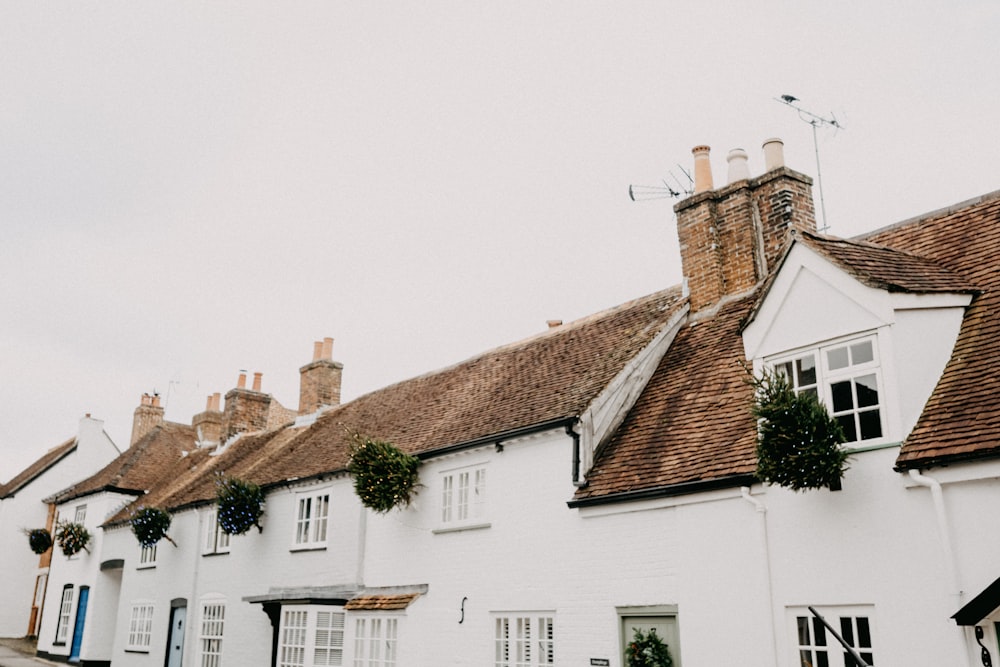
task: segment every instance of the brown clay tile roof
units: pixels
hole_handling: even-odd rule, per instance
[[[950,461],[1000,455],[1000,354],[1000,192],[995,192],[951,208],[874,232],[866,237],[870,241],[924,256],[965,277],[980,291],[968,308],[950,360],[912,432],[906,437],[896,462],[899,469],[924,467]]]
[[[728,479],[741,484],[755,471],[755,424],[750,412],[752,393],[743,365],[744,351],[739,325],[753,304],[753,297],[746,297],[723,306],[714,316],[686,324],[677,335],[643,393],[617,432],[597,453],[585,487],[577,492],[573,502],[582,504],[591,499],[621,496],[672,486]]]
[[[173,510],[215,498],[215,474],[221,472],[266,486],[345,470],[352,434],[356,432],[390,441],[410,453],[422,453],[470,442],[479,438],[580,415],[597,396],[637,353],[648,345],[685,303],[678,288],[654,294],[552,329],[524,341],[498,348],[450,367],[380,389],[325,412],[312,427],[288,427],[241,437],[219,454],[171,477],[169,485],[161,485],[134,503]],[[127,508],[109,522],[122,521],[127,515]]]
[[[75,449],[77,442],[74,437],[49,450],[26,468],[16,475],[8,482],[0,485],[0,499],[12,496],[29,483]]]
[[[888,247],[861,240],[848,240],[807,232],[799,232],[800,241],[829,259],[850,275],[868,286],[893,292],[930,293],[935,292],[970,293],[975,291],[969,280],[931,258],[916,255],[894,247]]]
[[[195,450],[195,432],[191,427],[171,422],[162,422],[103,468],[90,477],[55,495],[52,500],[59,503],[104,490],[117,490],[138,495],[164,482],[183,458],[182,453]]]
[[[345,610],[352,611],[389,611],[406,609],[419,595],[416,593],[408,594],[386,595],[364,595],[356,597],[348,601],[344,606]]]

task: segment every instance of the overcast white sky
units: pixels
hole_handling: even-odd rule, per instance
[[[693,145],[712,145],[716,185],[724,183],[727,150],[745,147],[753,174],[762,171],[761,142],[774,135],[783,138],[788,166],[816,176],[811,128],[773,98],[792,93],[809,111],[835,116],[847,129],[818,134],[830,232],[848,237],[1000,188],[996,163],[1000,137],[1000,5],[995,2],[557,2],[129,2],[6,2],[0,7],[0,480],[6,481],[45,451],[75,434],[79,418],[90,412],[121,447],[127,447],[133,412],[143,392],[160,391],[170,420],[188,423],[210,393],[234,387],[240,369],[264,372],[263,388],[288,407],[297,407],[298,368],[311,359],[313,340],[332,335],[346,399],[544,330],[546,319],[574,319],[681,281],[672,199],[634,203],[626,196],[629,183],[652,184],[690,164]]]

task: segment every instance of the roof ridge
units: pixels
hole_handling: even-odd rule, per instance
[[[1000,200],[1000,190],[994,190],[959,202],[893,223],[858,235],[851,239],[859,239],[874,236],[896,229],[951,215],[965,209],[980,205],[995,200]]]

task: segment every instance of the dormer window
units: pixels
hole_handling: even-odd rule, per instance
[[[882,438],[884,433],[884,413],[876,336],[870,336],[837,343],[799,352],[791,356],[772,360],[770,364],[775,371],[787,378],[796,393],[807,392],[817,396],[841,425],[848,443],[860,442]]]

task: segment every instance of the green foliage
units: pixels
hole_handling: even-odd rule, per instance
[[[420,462],[416,457],[406,454],[391,443],[355,434],[347,471],[353,476],[355,492],[364,505],[379,513],[386,513],[396,507],[406,506],[410,503],[419,479],[418,470]]]
[[[153,507],[142,507],[133,513],[130,519],[132,530],[141,545],[150,547],[156,544],[165,537],[172,542],[167,534],[172,521],[171,516],[164,510]]]
[[[53,543],[52,537],[48,530],[40,527],[35,529],[25,529],[24,533],[28,536],[30,549],[35,553],[39,555],[43,554],[51,548]]]
[[[231,535],[242,535],[255,525],[260,533],[263,529],[259,522],[263,513],[264,495],[260,487],[256,484],[236,478],[221,476],[217,479],[217,520],[223,531]]]
[[[68,558],[78,553],[82,550],[86,550],[91,538],[91,534],[82,524],[70,522],[59,522],[55,533],[56,540],[62,551]]]
[[[668,646],[657,634],[655,628],[651,628],[648,633],[644,633],[639,629],[635,629],[633,638],[626,648],[627,667],[672,667],[673,662],[669,652]]]
[[[755,390],[753,414],[759,421],[757,452],[757,477],[765,482],[780,485],[797,491],[838,485],[847,467],[848,453],[840,446],[846,441],[841,427],[830,415],[814,394],[803,392],[796,394],[785,376],[769,371],[760,377],[753,377],[751,381]]]

